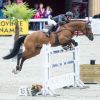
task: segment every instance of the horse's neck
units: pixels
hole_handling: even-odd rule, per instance
[[[76,22],[69,24],[69,25],[75,33],[75,31],[82,31],[83,27],[84,27],[84,23],[83,22],[79,23],[81,22]]]
[[[74,27],[75,26],[70,25],[66,25],[69,23],[63,25],[59,28],[59,32],[60,31],[66,30],[67,33],[69,31],[73,34],[75,30]]]

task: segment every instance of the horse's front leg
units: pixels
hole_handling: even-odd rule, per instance
[[[70,41],[66,40],[68,41],[62,45],[62,46],[64,50],[71,49],[79,44],[73,39],[68,40]]]
[[[66,50],[73,48],[73,46],[71,42],[67,42],[69,43],[64,43],[62,46],[63,49]]]
[[[76,46],[78,46],[78,44],[74,39],[70,39],[67,44],[68,48],[70,49]]]
[[[78,42],[77,42],[73,39],[70,40],[70,41],[74,46],[78,46]]]

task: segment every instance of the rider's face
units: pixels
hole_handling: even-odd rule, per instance
[[[67,20],[71,20],[73,18],[71,16],[67,16]]]
[[[68,17],[68,20],[71,20],[72,18],[73,17]]]

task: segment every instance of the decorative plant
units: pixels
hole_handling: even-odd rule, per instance
[[[2,10],[4,14],[8,19],[16,21],[15,22],[15,41],[19,36],[19,28],[20,28],[18,23],[18,19],[19,21],[20,19],[28,21],[28,19],[29,19],[35,14],[35,10],[30,9],[28,8],[28,4],[24,3],[16,4],[17,3],[13,3],[10,5],[6,5],[4,9]]]

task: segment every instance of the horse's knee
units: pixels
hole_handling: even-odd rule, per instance
[[[22,59],[22,53],[19,53],[17,56],[17,57],[19,61],[21,57]]]

